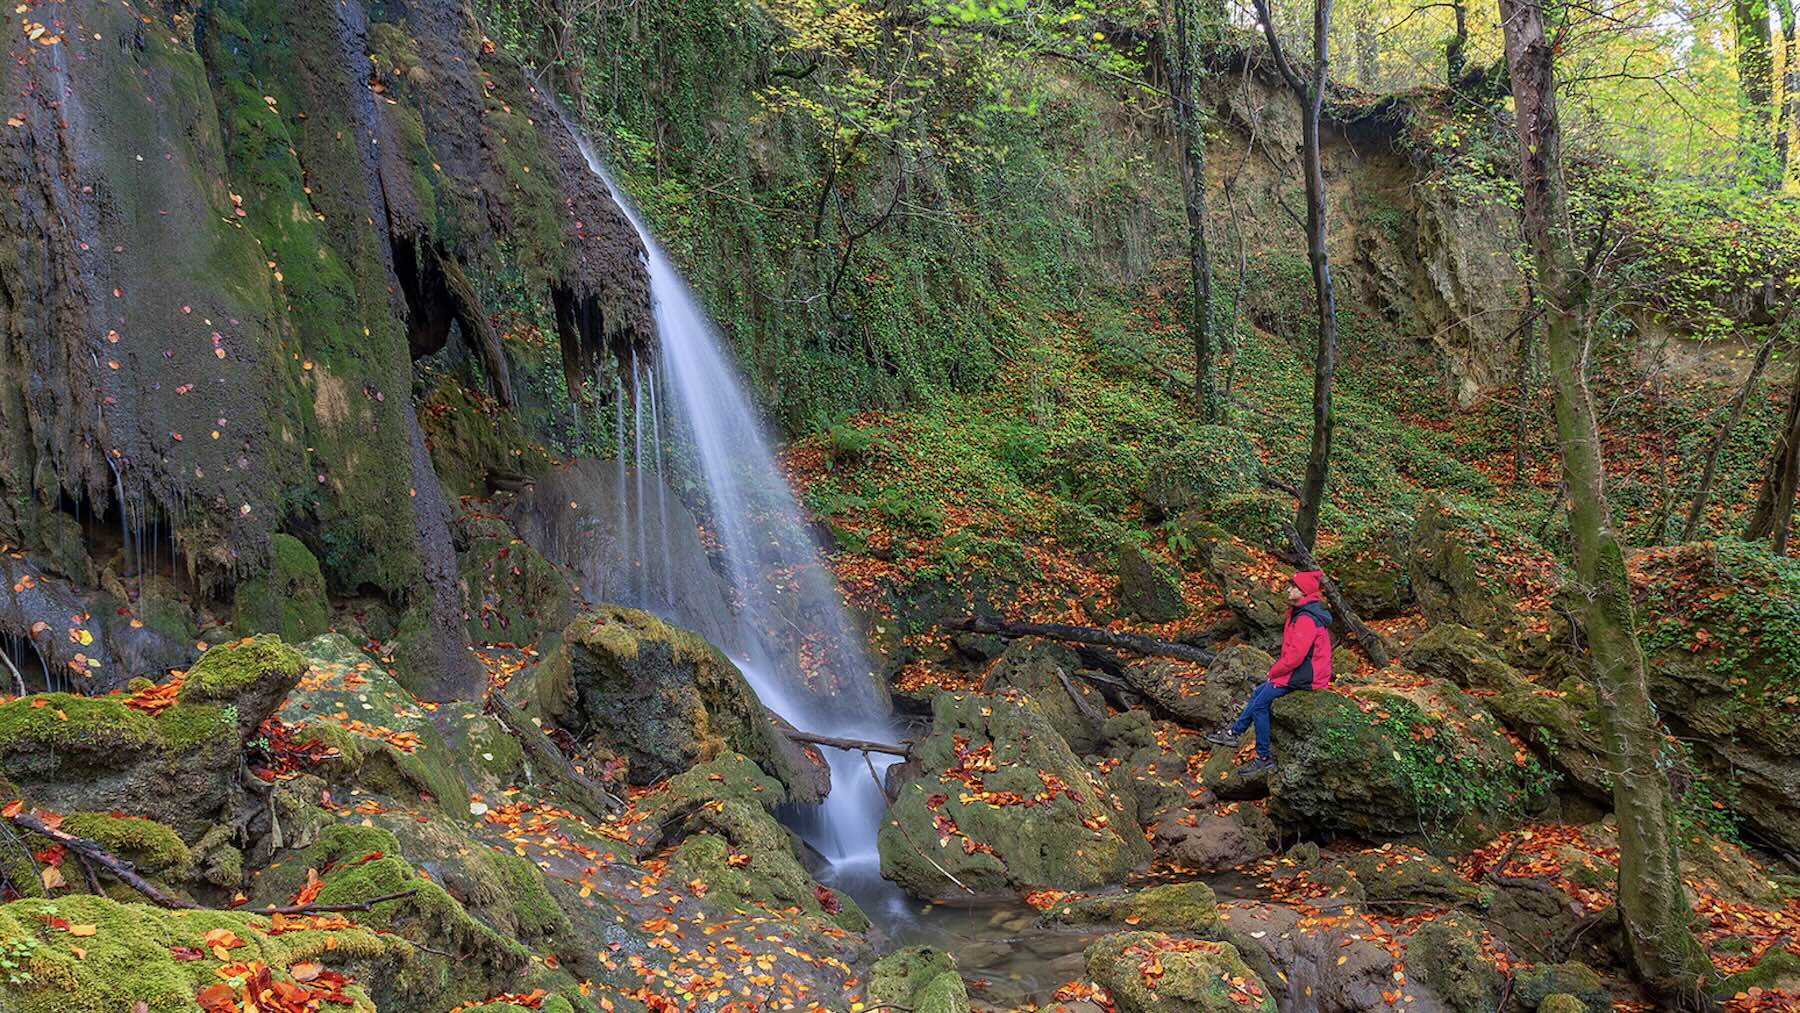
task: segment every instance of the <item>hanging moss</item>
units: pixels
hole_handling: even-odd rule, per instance
[[[241,583],[234,595],[234,626],[240,634],[275,633],[290,642],[299,642],[324,631],[327,625],[325,585],[317,560],[302,542],[288,535],[277,533],[271,539],[273,554],[268,570]]]

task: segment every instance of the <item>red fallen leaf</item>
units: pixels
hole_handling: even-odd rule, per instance
[[[289,972],[296,982],[310,982],[318,978],[320,974],[324,969],[321,964],[311,961],[305,961],[294,964],[289,968]]]
[[[815,886],[815,895],[821,906],[822,910],[829,914],[837,914],[840,910],[840,903],[836,895],[826,887],[820,886]]]
[[[169,947],[170,955],[175,961],[197,961],[203,959],[205,953],[198,948],[178,945]]]
[[[234,990],[227,985],[221,983],[211,985],[201,991],[196,997],[196,1003],[208,1013],[237,1013],[239,1008]]]

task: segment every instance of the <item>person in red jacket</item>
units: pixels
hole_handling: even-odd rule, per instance
[[[1229,728],[1210,733],[1206,739],[1217,745],[1233,747],[1246,729],[1254,724],[1257,758],[1239,772],[1246,775],[1260,774],[1273,768],[1270,740],[1270,709],[1274,700],[1292,691],[1326,688],[1332,677],[1331,659],[1330,614],[1321,601],[1322,571],[1296,571],[1287,588],[1288,608],[1279,656],[1270,668],[1265,683],[1256,689],[1237,720]]]

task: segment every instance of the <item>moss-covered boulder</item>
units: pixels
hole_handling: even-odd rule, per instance
[[[929,946],[910,946],[883,957],[870,970],[868,993],[868,1005],[910,1010],[914,1013],[968,1013],[971,1006],[966,987],[957,971],[956,959],[948,952]]]
[[[112,854],[131,863],[139,873],[177,887],[194,874],[195,854],[172,829],[153,820],[110,813],[90,812],[66,814],[59,829],[71,834],[98,842]],[[135,894],[121,894],[123,899]]]
[[[238,715],[229,707],[177,702],[154,717],[125,706],[118,697],[93,698],[62,694],[40,694],[0,704],[0,769],[33,803],[60,812],[88,811],[115,812],[157,820],[191,839],[204,831],[228,800],[240,763],[242,748]]]
[[[1335,857],[1334,863],[1321,868],[1313,878],[1317,882],[1336,883],[1350,892],[1371,910],[1396,915],[1415,912],[1422,907],[1444,907],[1475,906],[1481,898],[1481,888],[1461,875],[1450,863],[1419,849],[1390,843],[1381,847]]]
[[[1385,518],[1357,529],[1342,539],[1320,549],[1318,556],[1321,567],[1332,579],[1349,606],[1364,619],[1386,618],[1400,614],[1414,602],[1408,563],[1411,549],[1412,519],[1403,517]]]
[[[351,1004],[326,1007],[364,1013],[387,1008],[406,993],[416,951],[407,941],[343,921],[332,928],[298,926],[273,933],[269,918],[244,912],[177,911],[89,896],[69,896],[50,901],[34,898],[0,906],[0,948],[13,963],[11,974],[0,974],[0,1007],[18,1013],[118,1013],[139,1008],[154,1013],[189,1013],[199,1008],[195,1000],[202,989],[223,983],[231,987],[234,1001],[243,999],[242,983],[230,985],[240,975],[220,975],[224,965],[262,965],[274,981],[296,985],[296,965],[313,964],[351,978],[343,993]]]
[[[306,658],[275,635],[262,635],[212,647],[188,670],[176,697],[182,704],[219,706],[231,709],[236,717],[240,736],[248,737],[277,709],[298,683],[307,666]]]
[[[1652,695],[1662,716],[1676,733],[1692,744],[1696,760],[1705,772],[1732,784],[1736,812],[1785,849],[1800,849],[1800,701],[1793,674],[1800,669],[1800,562],[1775,557],[1763,546],[1724,541],[1647,550],[1632,557],[1631,568],[1640,617],[1640,638],[1646,651]]]
[[[1547,652],[1565,626],[1551,605],[1565,582],[1557,559],[1532,538],[1492,515],[1484,506],[1468,501],[1428,495],[1421,499],[1415,515],[1408,569],[1411,585],[1423,613],[1432,623],[1455,623],[1478,630],[1510,656],[1536,658]]]
[[[1183,871],[1193,873],[1213,873],[1232,869],[1267,855],[1280,834],[1264,810],[1253,804],[1238,802],[1217,804],[1198,802],[1179,808],[1171,808],[1161,813],[1149,828],[1150,840],[1156,857]]]
[[[1161,885],[1121,894],[1080,898],[1059,903],[1047,913],[1047,917],[1056,922],[1074,925],[1115,923],[1126,924],[1146,930],[1166,930],[1214,938],[1222,929],[1216,896],[1207,884],[1196,881]]]
[[[325,583],[317,560],[301,541],[289,535],[277,533],[271,537],[271,558],[267,569],[239,584],[233,599],[233,624],[240,634],[274,633],[291,643],[297,643],[323,632],[327,626]]]
[[[1354,696],[1336,691],[1290,693],[1273,705],[1273,748],[1278,767],[1271,780],[1271,814],[1286,824],[1352,833],[1367,838],[1394,838],[1417,834],[1477,834],[1518,823],[1547,786],[1546,773],[1531,755],[1507,738],[1489,713],[1451,684],[1432,683],[1410,691],[1358,690]]]
[[[1169,568],[1134,541],[1127,540],[1119,547],[1116,558],[1118,577],[1117,595],[1120,605],[1131,615],[1147,622],[1158,623],[1173,621],[1187,615],[1188,607],[1182,595],[1179,579]]]
[[[1087,975],[1108,991],[1120,1013],[1241,1013],[1246,1010],[1275,1013],[1277,1006],[1261,978],[1249,967],[1232,944],[1149,932],[1122,932],[1102,938],[1086,950]]]
[[[648,784],[728,752],[741,752],[785,784],[796,801],[817,801],[817,780],[800,769],[772,721],[736,666],[721,652],[694,633],[674,627],[641,610],[604,605],[575,619],[563,633],[561,649],[567,660],[565,695],[576,711],[568,727],[585,730],[628,759],[633,783]],[[557,696],[555,688],[547,686],[541,692]]]
[[[279,716],[294,727],[298,742],[316,742],[318,761],[312,771],[332,783],[379,795],[410,808],[435,802],[452,815],[466,815],[467,793],[456,755],[430,717],[430,712],[377,660],[365,654],[341,634],[331,633],[314,638],[299,647],[308,668],[307,676],[286,699]],[[481,717],[470,706],[467,718],[460,709],[452,720],[474,721]]]
[[[459,522],[459,587],[463,595],[468,635],[473,643],[535,644],[548,632],[561,631],[572,618],[578,598],[570,577],[517,536],[504,520],[465,511]]]
[[[1092,436],[1082,436],[1051,449],[1044,459],[1042,480],[1062,496],[1107,516],[1117,516],[1131,503],[1137,490],[1143,487],[1148,472],[1144,460],[1134,448],[1117,444]]]
[[[1013,691],[994,697],[941,694],[935,702],[931,733],[913,752],[923,777],[902,787],[878,834],[883,875],[916,896],[933,897],[955,889],[945,871],[976,891],[1022,890],[1043,887],[1088,887],[1120,881],[1149,855],[1142,835],[1122,817],[1124,808],[1074,755],[1031,698]]]
[[[1013,687],[1032,697],[1038,704],[1044,716],[1077,754],[1096,752],[1102,741],[1101,731],[1107,704],[1090,684],[1075,676],[1082,666],[1074,652],[1056,642],[1035,638],[1020,638],[1007,645],[997,664],[987,674],[988,687]],[[1080,707],[1070,695],[1071,689],[1086,705]]]
[[[1224,603],[1253,638],[1271,638],[1277,635],[1284,624],[1287,605],[1282,584],[1291,571],[1285,571],[1280,563],[1235,538],[1214,542],[1207,552],[1205,564],[1207,575],[1219,589]]]
[[[1247,434],[1240,430],[1223,426],[1198,426],[1180,443],[1152,454],[1149,460],[1143,498],[1154,516],[1174,516],[1192,508],[1208,508],[1225,496],[1254,491],[1258,485],[1261,462]]]
[[[1410,978],[1432,989],[1453,1013],[1491,1013],[1497,1006],[1502,979],[1494,964],[1484,955],[1480,943],[1483,930],[1479,922],[1465,914],[1452,912],[1423,922],[1407,939],[1404,964]]]
[[[1524,1009],[1542,1011],[1551,996],[1573,997],[1586,1013],[1608,1013],[1612,1008],[1612,997],[1599,973],[1580,961],[1536,966],[1519,971],[1514,975],[1514,997]]]

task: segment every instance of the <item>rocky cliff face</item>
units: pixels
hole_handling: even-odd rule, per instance
[[[235,1],[203,4],[73,2],[36,15],[5,37],[8,127],[0,133],[0,181],[9,196],[0,226],[0,537],[80,593],[114,579],[166,571],[203,593],[268,566],[270,531],[292,531],[318,556],[332,592],[379,591],[422,633],[411,664],[421,690],[441,696],[472,678],[462,653],[447,502],[425,453],[412,399],[413,361],[461,341],[499,402],[512,402],[511,368],[482,298],[500,289],[551,308],[559,323],[565,384],[574,391],[608,354],[626,357],[652,335],[640,246],[547,96],[484,38],[459,0],[382,3]],[[60,639],[69,618],[0,608],[0,624],[10,636]],[[86,676],[113,685],[132,673],[102,665]]]

